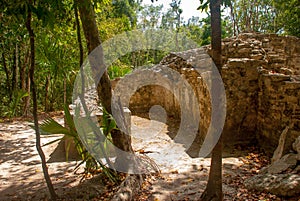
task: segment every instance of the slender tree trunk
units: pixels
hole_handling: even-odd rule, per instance
[[[84,52],[83,47],[81,33],[81,28],[78,13],[78,8],[76,0],[74,2],[75,22],[76,20],[76,22],[77,40],[80,52],[79,51],[80,57],[79,62],[81,78],[82,82],[81,91],[82,96],[83,94],[82,101],[84,101],[85,88],[85,84],[83,68],[81,67],[83,63]],[[86,105],[86,103],[82,104],[85,105]]]
[[[201,199],[205,201],[219,201],[223,200],[222,185],[222,135],[216,145],[212,151],[211,162],[209,177],[207,186],[204,192],[201,196]],[[217,68],[220,74],[221,74],[222,59],[221,54],[221,15],[220,8],[221,0],[210,0],[211,22],[211,27],[212,31],[211,35],[212,57]],[[212,84],[212,90],[218,90],[216,85],[213,79]]]
[[[80,29],[80,25],[78,13],[78,10],[76,2],[74,2],[74,6],[75,18],[76,23],[77,39],[80,52],[79,66],[81,67],[82,63],[83,65],[84,54],[81,35]]]
[[[249,10],[249,31],[252,31],[250,32],[254,31],[253,24],[253,5],[252,7],[253,3],[252,1],[250,2],[249,3],[249,7],[250,5]]]
[[[15,64],[16,68],[15,70],[16,78],[15,76],[16,89],[18,89],[19,81],[19,74],[18,76],[19,68],[19,47],[17,42],[15,49],[16,47],[15,52],[15,62],[16,66]]]
[[[96,48],[100,48],[101,42],[99,35],[98,29],[95,18],[95,14],[90,0],[77,0],[78,9],[79,11],[83,29],[87,43],[88,51],[90,53]],[[112,114],[111,104],[112,96],[112,92],[111,83],[106,69],[97,86],[98,97],[101,103],[103,108],[110,114]],[[131,145],[131,137],[128,135],[122,132],[118,129],[114,129],[111,133],[113,144],[120,149],[127,152],[133,152]],[[98,50],[99,54],[97,58],[100,66],[92,66],[92,70],[94,74],[96,79],[101,69],[105,68],[103,51],[99,51]],[[117,156],[116,163],[123,160]]]
[[[2,62],[6,77],[6,83],[7,93],[8,91],[10,98],[11,96],[11,91],[10,82],[10,78],[9,74],[10,74],[8,70],[6,62],[6,58],[4,52],[2,54]]]
[[[67,80],[64,74],[63,83],[63,102],[65,106],[67,103]]]
[[[26,67],[28,63],[29,51],[27,49],[27,44],[24,49],[26,49],[26,52],[24,56],[24,64],[23,62],[21,66],[20,64],[19,72],[20,76],[19,74],[20,78],[20,89],[24,90],[25,92],[26,88]]]
[[[27,44],[23,45],[22,45],[20,49],[22,50],[19,52],[25,51],[25,53],[19,56],[19,89],[23,92],[27,91],[26,90],[26,68],[29,55],[29,51],[27,47]],[[22,112],[24,115],[24,107],[26,100],[24,97],[22,100],[22,104],[23,108],[22,107]],[[22,60],[23,62],[23,63],[21,62]],[[29,97],[29,92],[28,95]]]
[[[27,117],[29,113],[30,101],[30,78],[28,72],[30,71],[25,67],[29,66],[27,64],[31,62],[30,59],[30,52],[31,51],[27,50],[25,55],[24,62],[21,69],[19,70],[22,70],[22,80],[20,76],[21,84],[21,88],[25,91],[27,91],[28,95],[29,96],[26,96],[24,100],[23,111],[23,116]],[[21,72],[20,75],[21,77]]]
[[[30,77],[29,69],[28,68],[27,75],[27,81],[26,88],[28,94],[29,94],[26,98],[25,96],[24,107],[24,114],[23,114],[26,118],[29,114],[29,111],[31,98],[30,93],[31,84]],[[31,63],[31,59],[28,60],[30,60],[29,62]]]
[[[84,72],[82,67],[84,54],[82,42],[81,31],[80,32],[81,28],[78,13],[78,8],[76,0],[74,0],[74,5],[75,19],[76,23],[77,39],[78,44],[80,52],[79,51],[80,56],[79,63],[81,79],[81,93],[82,97],[81,100],[84,101],[83,105],[86,106],[85,100],[84,97],[85,91],[85,87]]]
[[[49,104],[48,106],[49,100],[48,101],[49,97],[49,88],[50,80],[50,76],[49,74],[46,78],[45,89],[45,95],[44,104],[44,108],[45,112],[49,111]]]
[[[234,36],[237,36],[237,32],[238,33],[237,31],[238,27],[237,29],[237,24],[235,14],[233,9],[233,5],[231,4],[234,2],[230,2],[230,11],[233,23],[233,28]]]
[[[40,136],[38,124],[37,105],[37,97],[35,84],[34,80],[35,62],[35,38],[33,30],[31,26],[32,14],[30,8],[28,11],[26,23],[26,27],[29,33],[30,39],[30,49],[31,61],[29,71],[30,78],[33,102],[33,110],[34,124],[36,135],[36,147],[41,159],[42,163],[42,167],[44,175],[51,197],[52,201],[57,199],[57,194],[56,194],[53,186],[48,172],[48,168],[46,164],[46,159],[43,151],[41,147]],[[32,0],[29,0],[29,5],[32,5]]]
[[[18,46],[16,43],[15,50],[13,58],[13,65],[12,80],[12,91],[13,91],[17,90],[18,84]]]

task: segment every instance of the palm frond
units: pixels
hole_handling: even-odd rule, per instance
[[[69,130],[61,125],[53,119],[52,118],[48,118],[42,122],[39,127],[42,135],[60,134],[64,134],[70,136],[74,136]]]
[[[66,122],[69,127],[71,132],[76,132],[76,130],[72,115],[70,113],[69,109],[67,105],[65,105],[64,108],[65,118]]]

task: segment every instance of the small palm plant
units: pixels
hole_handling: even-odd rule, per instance
[[[64,108],[65,115],[65,119],[67,126],[65,127],[60,124],[52,118],[48,118],[42,122],[39,126],[42,135],[65,134],[62,138],[52,141],[44,145],[45,146],[67,138],[73,139],[73,141],[78,152],[78,153],[82,160],[75,168],[76,171],[80,165],[85,164],[85,173],[92,173],[96,172],[101,168],[102,170],[109,179],[114,182],[117,182],[118,179],[115,171],[107,167],[101,162],[96,160],[88,151],[83,144],[79,136],[77,131],[71,113],[66,105]],[[104,124],[101,129],[105,131],[105,135],[108,136],[112,126],[116,123],[111,123],[107,124],[107,122],[112,122],[110,117],[106,112],[103,116]],[[68,159],[69,148],[70,148],[72,141],[67,141],[66,159]],[[101,149],[105,149],[105,146],[102,145]],[[92,129],[94,130],[99,128],[97,127]],[[109,161],[109,159],[107,156],[106,160]]]
[[[21,105],[23,98],[27,97],[29,96],[28,92],[27,92],[23,90],[14,90],[12,94],[12,98],[8,106],[8,107],[4,113],[3,111],[3,115],[6,116],[11,117],[9,118],[19,115],[19,113]]]

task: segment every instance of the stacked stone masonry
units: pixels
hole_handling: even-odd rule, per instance
[[[295,37],[285,36],[279,36],[275,34],[266,34],[244,33],[234,38],[224,39],[222,43],[222,59],[223,63],[222,76],[226,92],[227,105],[226,118],[224,129],[225,139],[226,143],[232,143],[244,141],[258,140],[261,145],[268,151],[273,152],[276,148],[280,135],[286,126],[290,125],[285,146],[285,152],[289,151],[292,143],[300,133],[300,39]],[[160,105],[165,108],[169,116],[173,116],[177,118],[181,118],[181,109],[179,103],[183,101],[190,104],[193,109],[191,116],[196,116],[193,112],[197,106],[200,110],[200,115],[199,132],[201,140],[205,136],[210,122],[211,111],[208,78],[210,75],[210,69],[198,71],[195,67],[202,64],[200,63],[207,60],[207,53],[211,55],[211,50],[210,46],[204,46],[205,52],[203,52],[203,48],[177,53],[172,53],[163,59],[160,64],[151,69],[144,70],[147,71],[155,71],[162,66],[170,68],[180,73],[182,77],[191,85],[198,100],[196,104],[190,101],[190,96],[183,91],[179,89],[180,81],[175,81],[175,85],[168,88],[156,85],[145,86],[138,89],[130,99],[129,107],[132,113],[147,112],[154,105]],[[146,77],[143,79],[150,79]]]

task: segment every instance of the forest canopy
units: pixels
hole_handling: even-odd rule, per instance
[[[31,100],[30,95],[30,81],[29,77],[30,51],[29,35],[26,28],[26,11],[31,8],[33,14],[32,27],[35,33],[36,53],[35,61],[36,65],[36,80],[38,107],[40,111],[48,112],[62,109],[64,105],[71,102],[71,98],[74,80],[87,53],[85,37],[78,19],[78,13],[75,2],[68,0],[59,1],[43,0],[36,1],[29,7],[28,2],[21,0],[5,0],[0,2],[0,59],[0,95],[1,99],[0,112],[1,117],[25,116],[31,114],[30,107]],[[202,6],[191,8],[206,13],[205,18],[193,17],[187,20],[182,17],[181,0],[174,0],[166,9],[162,5],[156,6],[143,4],[142,0],[95,0],[93,3],[99,30],[100,39],[104,41],[118,34],[137,29],[145,31],[149,29],[166,29],[185,34],[201,46],[209,44],[211,30],[209,9],[204,0],[199,0]],[[300,2],[296,0],[253,0],[249,1],[243,0],[228,1],[224,0],[222,8],[222,38],[231,37],[243,32],[250,32],[273,33],[300,37]],[[149,66],[159,62],[169,51],[144,50],[125,55],[108,68],[108,73],[111,79],[122,76],[141,66]]]

